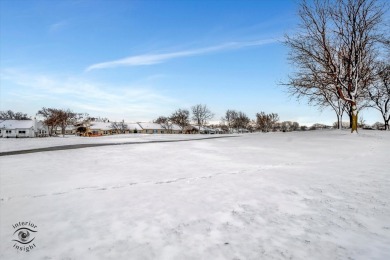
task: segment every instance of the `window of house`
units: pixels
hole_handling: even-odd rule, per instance
[[[8,134],[12,133],[12,130],[6,130],[7,135]]]
[[[156,129],[152,131],[154,132],[152,133],[157,134],[157,130]]]
[[[25,134],[27,132],[25,131],[18,131],[19,134]]]

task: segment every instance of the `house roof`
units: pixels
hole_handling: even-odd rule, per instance
[[[111,123],[99,122],[92,122],[90,128],[90,129],[95,130],[112,130],[113,128],[111,127]]]
[[[66,130],[73,130],[76,128],[72,125],[67,125],[65,129]],[[58,126],[57,129],[58,130],[62,130],[62,128]]]
[[[154,123],[138,123],[142,129],[149,130],[165,130],[160,124]]]
[[[34,128],[34,121],[32,120],[4,120],[0,122],[0,128],[5,129],[23,129]]]
[[[171,130],[175,130],[180,131],[183,129],[178,125],[176,124],[172,124],[171,129]]]
[[[175,124],[171,124],[169,127],[169,130],[181,131],[182,129],[179,125]],[[163,124],[161,125],[163,129],[168,129],[168,128]]]
[[[129,130],[142,130],[141,126],[137,123],[126,123],[128,127]]]

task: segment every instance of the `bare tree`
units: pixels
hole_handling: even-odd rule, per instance
[[[390,130],[389,126],[390,114],[390,63],[379,62],[377,68],[377,80],[370,86],[369,91],[369,95],[372,102],[370,106],[376,109],[381,113],[383,118],[385,126],[385,130]]]
[[[167,130],[167,133],[172,133],[172,121],[167,117],[161,116],[159,117],[155,120],[152,122],[159,124],[165,129]]]
[[[281,130],[284,132],[286,132],[290,130],[290,123],[292,122],[287,121],[283,121],[281,124]]]
[[[295,96],[299,100],[305,98],[309,105],[313,105],[318,107],[321,111],[326,108],[331,107],[336,114],[337,120],[337,127],[341,130],[341,126],[342,118],[344,113],[348,107],[347,103],[338,95],[338,92],[330,87],[324,82],[317,78],[317,75],[305,75],[305,77],[290,78],[290,80],[288,84],[288,88],[290,95]]]
[[[232,132],[232,128],[236,127],[235,126],[238,115],[237,111],[228,109],[225,114],[225,115],[222,119],[222,120],[226,125],[230,134]]]
[[[68,109],[67,110],[59,109],[57,112],[56,116],[59,123],[60,128],[61,126],[61,130],[63,137],[65,134],[66,128],[68,125],[73,126],[83,117],[83,114],[81,113],[75,113]]]
[[[185,109],[179,109],[172,113],[172,114],[170,117],[170,121],[175,124],[179,125],[183,130],[184,128],[184,127],[189,125],[189,111]]]
[[[235,126],[239,133],[239,129],[247,129],[248,125],[249,125],[250,121],[249,117],[244,113],[240,111],[237,113],[237,117],[235,121]]]
[[[373,129],[380,130],[385,130],[385,126],[384,124],[380,122],[377,122],[373,124],[372,127]]]
[[[192,111],[192,120],[197,124],[199,128],[199,132],[200,132],[200,128],[206,124],[207,124],[208,121],[214,117],[214,115],[209,109],[206,105],[198,104],[196,105],[191,107]]]
[[[43,122],[48,128],[48,132],[49,136],[53,136],[51,135],[55,134],[55,130],[60,124],[60,123],[57,117],[58,111],[58,109],[48,108],[43,107],[42,109],[37,112],[37,115],[39,115],[43,117],[44,118]]]
[[[264,132],[269,132],[279,120],[279,118],[278,114],[275,113],[267,114],[265,112],[261,112],[256,114],[256,125],[258,129]]]
[[[75,113],[68,109],[67,110],[61,109],[47,108],[43,107],[42,109],[38,111],[37,115],[41,115],[45,119],[43,121],[46,126],[48,126],[49,134],[51,136],[56,133],[55,132],[57,128],[57,127],[61,127],[61,131],[64,136],[67,125],[74,125],[81,117],[82,119],[83,114],[77,113]]]
[[[290,127],[292,131],[298,131],[300,127],[298,122],[292,122],[292,123],[291,127]]]
[[[361,115],[359,118],[358,127],[360,128],[364,128],[365,127],[365,123],[366,121]]]
[[[358,106],[359,97],[364,96],[373,78],[372,64],[376,57],[375,46],[379,44],[382,37],[378,32],[382,22],[383,12],[375,0],[346,0],[324,1],[316,0],[312,6],[303,0],[299,10],[300,26],[301,31],[294,37],[286,36],[286,44],[290,49],[290,59],[297,69],[297,73],[293,75],[287,85],[296,87],[300,87],[300,81],[311,82],[314,88],[335,93],[337,98],[341,99],[350,105],[350,113],[352,120],[352,132],[357,130]]]
[[[0,111],[0,119],[7,120],[31,120],[31,118],[27,116],[27,114],[20,112],[13,112],[12,110],[8,110],[6,111]]]
[[[112,130],[113,128],[116,132],[117,133],[122,133],[122,134],[126,132],[127,129],[128,131],[128,126],[124,121],[123,119],[122,121],[118,122],[112,122],[111,124]]]
[[[74,125],[76,128],[76,133],[80,135],[84,135],[87,134],[88,129],[90,126],[91,120],[92,122],[92,117],[90,117],[88,113],[84,113],[80,114],[77,115],[79,115]]]

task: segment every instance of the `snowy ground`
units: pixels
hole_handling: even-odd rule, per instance
[[[114,144],[130,142],[148,142],[168,140],[182,140],[212,138],[220,136],[226,136],[228,135],[204,135],[170,134],[122,134],[118,135],[114,135],[97,137],[83,137],[71,135],[41,138],[0,138],[0,152],[5,152],[40,148],[61,146],[66,145],[87,144],[91,144],[114,143]],[[235,136],[234,134],[229,136]]]
[[[313,131],[311,132],[250,134],[235,138],[203,140],[187,142],[110,146],[7,156],[0,157],[1,176],[0,183],[1,206],[0,217],[0,259],[102,259],[390,259],[390,132],[367,131],[352,135],[347,131]],[[12,225],[20,221],[33,221],[37,226],[35,248],[29,252],[18,252],[14,247]]]

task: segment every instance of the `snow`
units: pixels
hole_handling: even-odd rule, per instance
[[[65,145],[88,144],[95,144],[110,143],[117,144],[131,142],[148,142],[170,140],[182,140],[195,139],[212,138],[221,135],[194,135],[172,134],[120,134],[116,135],[112,135],[95,137],[84,137],[72,135],[59,136],[55,137],[35,138],[22,139],[10,138],[0,138],[0,152],[14,151],[31,149],[49,147],[53,147]]]
[[[94,122],[92,123],[91,124],[90,129],[95,130],[95,129],[100,130],[110,130],[114,129],[112,127],[112,123],[106,122]]]
[[[181,142],[110,146],[6,156],[0,157],[1,170],[0,254],[0,259],[23,259],[27,256],[36,259],[329,259],[390,259],[390,204],[390,162],[389,158],[390,132],[378,131],[360,131],[358,135],[352,135],[347,131],[324,131],[246,134],[239,137]],[[13,224],[20,221],[30,221],[37,225],[35,248],[29,252],[19,252],[13,248]],[[149,138],[178,138],[179,135],[150,135]],[[35,139],[49,145],[48,139]],[[57,138],[66,141],[78,140],[73,138]],[[39,147],[39,142],[29,145]]]
[[[141,126],[142,129],[147,130],[153,129],[158,130],[164,130],[164,127],[163,129],[162,125],[155,123],[149,123],[139,122],[141,123],[137,123]]]
[[[182,129],[179,125],[175,124],[172,124],[170,127],[171,130],[181,131]]]
[[[33,128],[34,126],[34,121],[32,120],[0,120],[0,129],[22,129]]]
[[[139,125],[138,123],[126,123],[128,127],[129,130],[134,130],[141,131],[142,129]]]

